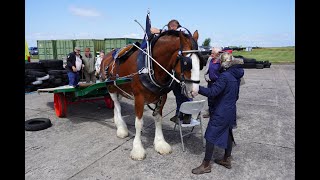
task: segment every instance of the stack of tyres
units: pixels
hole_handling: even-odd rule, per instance
[[[268,60],[264,61],[263,62],[264,64],[264,68],[270,68],[271,64]]]
[[[36,62],[29,62],[25,63],[25,92],[29,92],[34,91],[41,87],[42,83],[49,78],[47,75],[47,74],[40,63]]]
[[[256,68],[256,59],[252,58],[246,58],[240,55],[239,56],[235,56],[233,57],[243,59],[244,65],[243,63],[243,68]]]
[[[256,61],[256,69],[263,69],[264,67],[264,62],[262,61]]]
[[[41,60],[38,62],[30,62],[25,63],[25,92],[31,92],[41,88],[51,88],[66,85],[68,84],[68,81],[67,70],[64,69],[63,64],[63,60]]]
[[[46,73],[49,75],[49,79],[47,87],[56,87],[66,85],[68,84],[68,81],[67,70],[64,69],[63,64],[63,60],[40,60],[39,63],[41,63],[44,68]]]
[[[257,69],[270,68],[271,64],[268,60],[262,61],[257,61],[256,59],[252,58],[247,58],[240,55],[236,56],[233,57],[238,58],[243,59],[244,65],[243,63],[243,68],[255,68]]]

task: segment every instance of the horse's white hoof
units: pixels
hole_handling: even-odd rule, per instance
[[[126,138],[128,135],[128,130],[123,128],[118,128],[117,131],[117,137],[122,138]]]
[[[158,141],[154,143],[155,149],[157,152],[163,155],[166,154],[170,154],[172,151],[171,146],[165,141]]]
[[[145,159],[146,155],[144,148],[133,148],[130,154],[130,157],[134,160],[141,160]]]

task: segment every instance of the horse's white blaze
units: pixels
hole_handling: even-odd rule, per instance
[[[124,138],[128,136],[128,131],[127,126],[126,124],[122,118],[121,111],[121,107],[116,93],[110,93],[111,98],[114,102],[114,123],[116,124],[117,130],[117,137],[122,138]]]
[[[143,160],[145,158],[146,154],[145,149],[143,147],[141,140],[141,132],[143,125],[143,118],[139,119],[136,116],[135,122],[135,126],[136,132],[135,137],[133,141],[133,149],[131,151],[130,155],[132,159],[137,160]]]
[[[172,152],[171,146],[165,141],[162,130],[162,117],[158,113],[155,117],[155,131],[154,146],[156,151],[161,154],[168,154]]]
[[[200,80],[200,60],[196,54],[193,54],[191,55],[192,61],[191,78],[191,80],[198,81]],[[199,88],[199,84],[195,83],[193,83],[192,86],[192,91],[194,92],[198,92]]]

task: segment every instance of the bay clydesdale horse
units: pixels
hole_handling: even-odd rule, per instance
[[[108,91],[114,103],[114,122],[117,128],[117,137],[124,138],[128,136],[128,131],[127,126],[122,117],[121,112],[121,107],[118,99],[119,95],[134,99],[135,117],[135,125],[136,133],[133,142],[133,147],[130,154],[131,158],[135,160],[143,160],[147,156],[141,140],[141,132],[143,125],[143,116],[144,106],[148,104],[153,104],[157,105],[153,114],[155,117],[155,128],[154,147],[157,152],[161,154],[168,154],[172,152],[171,147],[164,138],[162,130],[162,110],[167,98],[167,93],[170,92],[172,83],[180,83],[184,93],[187,97],[192,98],[191,91],[198,91],[200,79],[199,80],[201,62],[197,44],[198,36],[198,31],[194,31],[193,35],[188,35],[178,31],[169,30],[159,35],[157,40],[152,47],[152,58],[158,62],[162,67],[153,61],[150,61],[153,70],[147,70],[148,68],[143,69],[146,61],[141,54],[141,48],[134,52],[129,58],[124,61],[119,63],[115,62],[112,56],[113,51],[107,54],[101,63],[100,74],[102,80],[111,79],[118,77],[132,77],[132,82],[114,86],[108,86]],[[148,82],[144,80],[150,78]]]

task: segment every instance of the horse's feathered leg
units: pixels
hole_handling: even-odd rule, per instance
[[[133,141],[133,147],[130,154],[131,158],[135,160],[142,160],[146,157],[146,153],[144,148],[142,144],[141,137],[141,133],[143,125],[143,117],[144,103],[144,99],[143,95],[137,95],[139,96],[135,96],[135,115],[136,113],[135,126],[136,132],[135,137]]]
[[[168,154],[172,152],[171,146],[165,141],[162,130],[162,116],[158,113],[155,117],[155,131],[154,146],[156,151],[161,154]]]
[[[116,124],[117,130],[117,137],[122,138],[124,138],[128,136],[128,131],[127,126],[126,124],[122,118],[121,111],[121,107],[116,93],[110,93],[110,95],[112,99],[114,102],[114,123]]]
[[[158,112],[156,113],[154,121],[155,121],[155,131],[154,146],[156,151],[161,154],[168,154],[172,152],[171,146],[165,141],[162,130],[162,113],[163,107],[166,101],[167,97],[166,95],[163,95],[161,99],[161,103]]]

